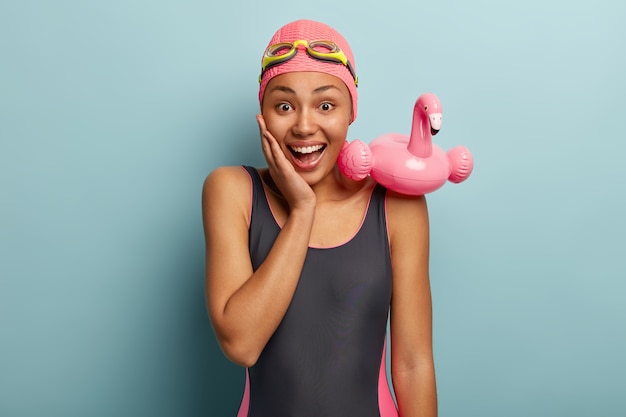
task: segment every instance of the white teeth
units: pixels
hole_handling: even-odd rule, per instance
[[[290,148],[296,152],[304,154],[309,154],[317,151],[323,148],[323,145],[314,145],[316,146],[298,147],[292,147]]]

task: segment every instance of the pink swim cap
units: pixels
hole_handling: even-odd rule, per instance
[[[351,123],[357,116],[357,88],[355,80],[346,66],[336,63],[322,61],[311,57],[300,48],[295,56],[286,62],[268,68],[262,76],[259,91],[259,102],[262,103],[264,92],[269,81],[274,77],[284,73],[305,71],[326,73],[335,76],[343,81],[350,93],[352,102],[352,114]],[[356,72],[354,57],[348,43],[340,33],[326,24],[309,20],[298,20],[287,24],[278,30],[269,42],[268,46],[283,42],[293,42],[297,40],[329,40],[335,43],[341,49],[348,59],[352,67]]]

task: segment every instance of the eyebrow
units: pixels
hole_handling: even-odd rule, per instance
[[[331,89],[335,89],[340,90],[334,85],[324,85],[326,86],[321,86],[313,90],[314,93],[321,93]]]
[[[292,94],[295,94],[295,91],[287,86],[277,85],[272,88],[271,91],[280,91]]]
[[[285,86],[281,85],[277,85],[270,90],[273,91],[280,91],[291,94],[296,94],[296,93],[292,88]],[[317,94],[322,93],[331,89],[337,89],[339,88],[334,85],[325,85],[318,87],[313,90],[313,93]]]

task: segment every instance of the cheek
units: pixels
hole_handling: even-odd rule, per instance
[[[343,144],[347,139],[347,135],[348,131],[347,127],[343,124],[341,125],[333,126],[332,128],[328,128],[325,133],[327,137],[331,143],[333,147],[342,148]]]
[[[340,137],[344,139],[347,135],[350,124],[350,116],[345,117],[343,116],[341,117],[337,117],[330,126],[330,130],[335,137]]]
[[[285,123],[281,123],[280,119],[269,117],[264,118],[267,130],[278,140],[284,136],[286,130]]]

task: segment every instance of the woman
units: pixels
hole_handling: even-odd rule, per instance
[[[246,388],[239,415],[254,417],[344,417],[437,416],[435,377],[432,349],[431,302],[428,270],[429,243],[427,206],[424,197],[407,197],[385,189],[370,178],[360,181],[349,180],[339,172],[335,164],[347,136],[348,128],[357,115],[357,80],[354,58],[347,42],[337,31],[322,23],[299,19],[280,28],[272,38],[262,60],[259,96],[261,111],[257,118],[267,168],[220,167],[206,178],[203,190],[203,214],[206,242],[206,293],[209,315],[220,346],[230,360],[247,368]],[[385,341],[388,313],[390,320],[391,356],[391,378],[397,401],[397,411],[389,392],[385,367]]]

